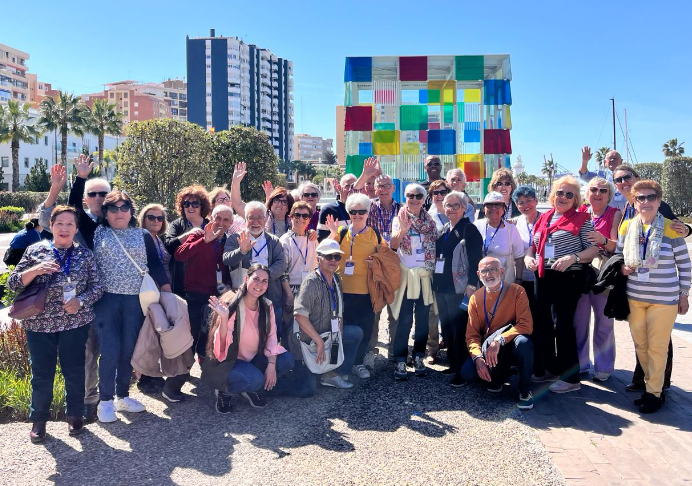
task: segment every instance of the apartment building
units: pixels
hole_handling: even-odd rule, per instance
[[[316,137],[306,134],[299,134],[294,136],[294,147],[293,152],[296,160],[307,161],[322,162],[325,158],[324,153],[327,151],[333,151],[333,139],[324,139],[321,137]]]
[[[27,53],[0,43],[0,102],[4,101],[15,100],[22,102],[29,102],[29,86],[27,76],[27,62],[31,56]]]
[[[336,105],[336,153],[339,165],[345,167],[346,162],[345,149],[345,141],[346,139],[344,127],[345,121],[345,107],[342,105]]]

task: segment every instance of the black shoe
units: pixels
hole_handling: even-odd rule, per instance
[[[67,417],[68,430],[69,436],[76,436],[80,434],[83,430],[84,422],[82,417]]]
[[[182,376],[171,377],[165,380],[163,387],[162,394],[163,397],[170,402],[175,403],[185,400],[186,395],[181,392],[181,388],[185,382],[186,375],[180,375]]]
[[[460,375],[456,374],[450,382],[450,386],[451,386],[455,388],[460,388],[468,384],[469,383],[460,376]]]
[[[642,405],[645,401],[645,396],[646,398],[647,393],[644,393],[638,398],[634,400],[634,404],[637,406],[638,406]]]
[[[631,392],[644,391],[645,389],[645,385],[644,383],[640,383],[630,382],[626,387],[626,391]]]
[[[98,403],[94,403],[92,404],[84,404],[83,421],[84,424],[88,424],[95,423],[97,419],[97,415]]]
[[[656,397],[656,396],[650,393],[646,393],[644,397],[643,403],[639,407],[640,413],[644,414],[653,413],[657,411],[662,407],[663,401],[660,397]]]
[[[47,422],[43,421],[33,423],[32,428],[30,432],[30,438],[31,442],[35,444],[39,444],[44,442],[46,437],[46,423]]]
[[[439,344],[439,348],[437,349],[443,350],[448,348],[448,347],[447,343],[443,340],[440,340]]]
[[[449,376],[456,375],[457,373],[457,371],[455,369],[451,368],[448,368],[441,370],[440,373],[445,376]]]
[[[234,408],[232,404],[232,400],[231,395],[220,391],[216,389],[216,412],[223,414],[228,414],[233,412]]]
[[[253,392],[242,392],[241,395],[247,400],[251,407],[258,409],[263,409],[266,407],[267,403],[263,396],[257,393]]]
[[[137,387],[142,393],[147,394],[155,394],[160,392],[162,388],[163,383],[159,384],[154,378],[142,375],[137,383]]]

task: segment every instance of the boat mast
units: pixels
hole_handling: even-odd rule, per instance
[[[611,97],[612,105],[612,114],[613,134],[613,150],[616,150],[616,138],[615,111],[615,99]]]

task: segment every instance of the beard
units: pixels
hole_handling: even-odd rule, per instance
[[[498,285],[501,281],[499,277],[500,276],[496,277],[480,277],[480,279],[483,285],[486,289],[490,289]]]

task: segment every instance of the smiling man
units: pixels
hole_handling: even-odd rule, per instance
[[[618,166],[622,164],[622,157],[616,150],[612,150],[607,153],[603,161],[603,168],[593,172],[588,170],[588,163],[592,156],[591,149],[588,145],[582,148],[582,163],[579,172],[580,179],[587,182],[597,176],[601,177],[613,183],[613,173]],[[627,202],[626,197],[617,190],[609,205],[618,209],[621,211]]]
[[[431,183],[436,180],[441,179],[442,163],[440,157],[433,155],[428,155],[424,162],[424,166],[427,176],[427,180],[420,182],[420,185],[424,187],[427,192]],[[430,195],[427,195],[424,204],[424,210],[429,210],[432,204],[432,199]]]

